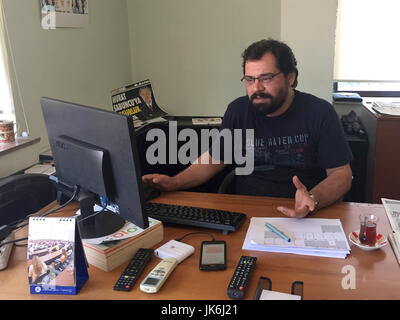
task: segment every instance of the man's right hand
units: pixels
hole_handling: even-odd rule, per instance
[[[142,180],[145,185],[158,188],[159,190],[167,192],[170,191],[186,190],[200,185],[206,182],[225,167],[225,165],[222,161],[218,164],[213,164],[213,160],[208,152],[205,152],[190,166],[173,177],[162,174],[148,174],[142,176]]]
[[[176,191],[178,188],[174,178],[167,175],[159,174],[148,174],[141,177],[144,184],[150,186],[155,187],[162,191]]]

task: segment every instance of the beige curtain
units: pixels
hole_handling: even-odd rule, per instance
[[[338,5],[335,50],[334,79],[338,81],[389,81],[396,82],[400,81],[400,64],[399,60],[400,44],[399,40],[400,21],[399,17],[400,9],[400,0],[339,0]]]
[[[0,119],[4,120],[8,120],[15,121],[15,116],[14,105],[12,95],[11,83],[10,78],[10,68],[6,43],[7,35],[7,30],[5,24],[4,13],[3,0],[0,0]]]

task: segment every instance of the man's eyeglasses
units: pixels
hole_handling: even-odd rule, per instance
[[[245,76],[241,79],[242,83],[243,81],[249,86],[254,85],[256,80],[258,79],[261,84],[264,85],[268,85],[274,78],[275,77],[281,73],[281,71],[278,72],[274,74],[268,73],[270,74],[263,74],[258,77],[246,76]]]

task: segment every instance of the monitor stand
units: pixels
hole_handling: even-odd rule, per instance
[[[110,235],[118,231],[124,226],[126,221],[119,216],[115,214],[108,211],[104,211],[94,215],[95,196],[92,193],[82,190],[79,194],[78,199],[81,215],[77,219],[80,235],[82,239],[90,239],[102,237]]]

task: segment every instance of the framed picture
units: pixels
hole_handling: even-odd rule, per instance
[[[70,28],[83,28],[88,26],[88,17],[89,13],[88,0],[40,0],[41,10],[41,24],[43,29]]]

